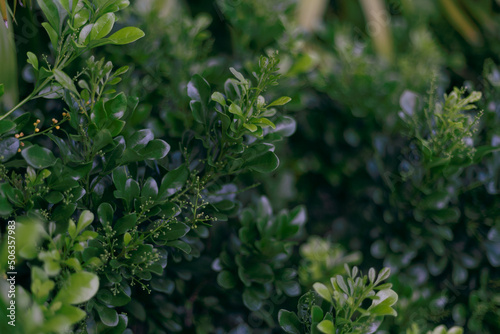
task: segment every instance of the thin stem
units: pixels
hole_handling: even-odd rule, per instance
[[[11,114],[16,110],[26,103],[31,100],[34,95],[33,92],[30,95],[20,102],[14,107],[5,114],[1,116],[0,115],[0,120],[2,120],[4,119]]]

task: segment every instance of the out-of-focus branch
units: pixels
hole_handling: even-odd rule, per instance
[[[391,31],[389,26],[390,22],[390,15],[386,8],[384,0],[360,0],[361,5],[366,19],[368,32],[373,41],[375,49],[378,55],[388,61],[392,61],[394,56],[393,47],[393,41]]]

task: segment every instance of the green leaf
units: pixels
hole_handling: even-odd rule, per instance
[[[211,100],[215,101],[222,105],[222,106],[226,106],[226,101],[223,95],[219,92],[214,92],[211,97]]]
[[[123,117],[124,116],[127,109],[128,103],[127,99],[124,93],[120,93],[116,95],[116,96],[109,100],[104,103],[105,110],[107,115],[107,118],[111,119],[114,118],[119,119]]]
[[[251,160],[247,162],[244,166],[250,170],[262,173],[267,173],[275,170],[279,165],[279,160],[274,152],[266,152],[266,153]]]
[[[149,177],[144,184],[142,188],[141,194],[141,198],[142,197],[146,199],[152,199],[152,200],[156,199],[156,198],[158,194],[158,186],[156,181],[151,177]]]
[[[258,311],[261,307],[263,303],[263,301],[259,296],[254,289],[250,288],[245,288],[245,289],[242,296],[244,305],[249,309],[253,311]]]
[[[86,312],[79,308],[74,306],[69,305],[65,305],[63,304],[56,314],[59,316],[63,316],[72,324],[74,324],[84,319],[86,315]]]
[[[385,289],[377,292],[376,296],[377,298],[373,300],[373,302],[369,309],[369,310],[373,307],[377,305],[382,304],[390,306],[394,305],[397,301],[398,299],[398,295],[393,290],[389,289]]]
[[[269,126],[274,129],[276,129],[276,125],[268,119],[266,118],[255,118],[251,120],[251,123],[256,124],[258,124],[262,126]]]
[[[219,273],[217,277],[217,283],[222,287],[226,289],[233,289],[236,284],[236,280],[234,276],[229,271],[225,270]]]
[[[47,20],[53,28],[57,34],[60,30],[60,20],[59,11],[56,4],[54,0],[37,0],[37,2],[42,11],[47,19]]]
[[[78,92],[76,88],[72,79],[64,72],[56,68],[56,69],[53,70],[54,76],[55,79],[65,88],[77,94],[78,94]]]
[[[79,304],[85,302],[89,300],[95,295],[98,290],[99,286],[99,281],[98,276],[94,274],[89,272],[80,272],[71,274],[69,278],[65,281],[63,283],[62,287],[57,295],[54,300],[55,302],[59,301],[65,304]]]
[[[130,242],[132,239],[132,235],[131,237],[130,233],[126,232],[124,235],[123,240],[124,245],[127,246]]]
[[[5,217],[10,215],[13,210],[12,206],[6,197],[1,193],[0,194],[0,216],[4,216]]]
[[[191,251],[191,247],[186,243],[180,240],[175,240],[166,243],[166,246],[169,246],[180,249],[182,251],[187,254],[189,254]]]
[[[236,115],[243,117],[242,109],[237,104],[233,103],[232,103],[229,108],[229,112]]]
[[[77,235],[93,222],[94,218],[94,214],[88,210],[84,210],[80,215],[77,225],[76,232],[77,230]]]
[[[50,24],[46,22],[42,22],[42,25],[46,31],[52,44],[53,48],[57,50],[58,42],[58,35],[56,31]],[[43,71],[43,66],[41,70]]]
[[[318,282],[313,284],[313,289],[324,299],[330,302],[332,302],[331,292],[329,290],[324,284]]]
[[[97,211],[99,218],[99,220],[103,226],[111,225],[113,221],[114,210],[113,210],[112,206],[108,203],[105,202],[100,204]]]
[[[1,162],[5,162],[7,161],[11,158],[18,152],[19,146],[19,140],[13,137],[8,138],[0,140],[0,160]]]
[[[390,268],[386,267],[380,271],[377,279],[375,283],[375,285],[377,285],[382,281],[386,279],[390,276],[390,272],[391,272]]]
[[[380,304],[373,307],[370,307],[369,310],[371,313],[377,316],[384,316],[388,315],[397,316],[397,312],[391,307],[388,305],[384,304]]]
[[[135,27],[127,27],[118,31],[110,36],[109,39],[113,44],[120,45],[131,43],[141,38],[145,35],[143,31]]]
[[[86,25],[81,29],[78,39],[78,43],[82,45],[84,45],[88,42],[89,36],[91,32],[92,28],[94,24],[91,23]]]
[[[56,159],[51,151],[43,147],[36,145],[34,145],[29,147],[22,150],[21,153],[24,158],[29,165],[36,169],[43,169],[52,166],[56,163],[57,159]]]
[[[117,307],[123,306],[129,303],[131,300],[130,296],[125,293],[120,287],[117,292],[112,292],[108,289],[103,289],[101,288],[97,294],[97,299],[108,305],[111,305]]]
[[[112,179],[115,186],[118,190],[123,190],[125,189],[125,185],[128,178],[128,170],[126,166],[121,166],[113,170],[112,175]]]
[[[118,234],[122,234],[131,229],[135,227],[137,220],[136,212],[125,216],[119,219],[118,220],[115,225],[113,229]]]
[[[154,139],[154,135],[152,131],[149,129],[141,129],[143,130],[136,131],[130,138],[127,142],[128,149],[129,148],[135,150],[139,150],[145,147],[148,143]]]
[[[107,129],[102,129],[94,136],[93,141],[93,145],[92,150],[96,153],[100,150],[113,142],[113,139],[109,130]]]
[[[145,159],[152,160],[158,160],[163,158],[167,155],[170,150],[170,145],[166,142],[160,139],[154,139],[147,144],[147,146],[142,149],[137,153],[140,153]]]
[[[27,55],[28,59],[27,63],[31,64],[35,70],[38,70],[38,65],[39,67],[38,60],[35,54],[31,52],[27,52]]]
[[[291,101],[291,98],[286,96],[282,96],[284,97],[281,97],[269,104],[267,107],[275,106],[279,106],[284,105]]]
[[[295,334],[301,334],[302,332],[301,330],[302,326],[296,314],[282,309],[282,310],[279,311],[278,316],[278,320],[281,327],[286,333]]]
[[[119,319],[117,311],[111,308],[96,303],[95,305],[96,309],[103,324],[109,327],[114,327],[118,325]]]
[[[349,291],[347,286],[345,282],[343,277],[340,275],[336,275],[336,282],[338,286],[339,286],[342,291],[338,291],[341,292],[343,292],[349,295]]]
[[[376,273],[374,268],[370,268],[369,271],[368,275],[370,283],[373,283],[375,281]]]
[[[0,84],[0,97],[1,97],[3,96],[5,91],[4,84]]]
[[[239,72],[237,71],[232,67],[229,68],[231,72],[240,82],[245,83],[247,82],[243,75]]]
[[[252,124],[250,124],[244,123],[243,126],[251,132],[254,132],[258,130],[256,129],[258,129],[256,125]]]
[[[286,116],[277,119],[275,123],[276,123],[276,129],[275,129],[270,132],[278,134],[284,137],[288,137],[292,135],[296,130],[296,122],[293,118]]]
[[[90,40],[95,40],[103,38],[111,31],[114,25],[115,21],[115,15],[112,13],[106,13],[97,20],[94,24],[91,30],[90,35]]]
[[[447,333],[448,334],[463,334],[463,328],[457,326],[453,326],[455,327],[450,328]]]
[[[69,221],[68,228],[68,232],[71,238],[74,239],[75,239],[76,235],[76,226],[73,220],[71,218]]]
[[[332,321],[328,320],[323,320],[317,325],[317,329],[323,333],[328,334],[335,334],[335,327]]]
[[[177,223],[170,224],[168,225],[168,229],[163,230],[158,237],[159,239],[164,240],[175,240],[180,238],[184,236],[190,231],[190,227],[185,224],[181,222],[177,222]]]
[[[188,83],[187,88],[187,92],[189,97],[193,100],[198,101],[205,105],[209,102],[211,90],[210,85],[201,75],[195,74]]]
[[[174,194],[182,188],[187,180],[189,173],[189,171],[185,165],[181,165],[181,166],[173,170],[168,172],[163,178],[161,184],[158,197],[158,200],[163,200]]]
[[[44,198],[47,202],[52,204],[56,204],[63,200],[64,199],[64,195],[60,192],[56,191],[52,191],[46,196]]]
[[[83,8],[77,12],[74,16],[74,28],[77,29],[81,27],[86,23],[87,23],[90,17],[90,12],[85,8]]]
[[[311,316],[312,322],[318,323],[319,322],[324,319],[323,318],[324,314],[322,308],[317,305],[313,305],[311,309]]]

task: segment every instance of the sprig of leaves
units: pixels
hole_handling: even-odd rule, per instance
[[[373,267],[369,270],[368,275],[362,275],[357,267],[350,269],[346,263],[347,277],[339,275],[331,278],[331,286],[329,287],[321,283],[315,283],[313,287],[316,294],[321,297],[322,301],[318,300],[313,293],[308,293],[299,302],[299,316],[286,310],[281,310],[279,314],[279,321],[282,328],[288,333],[314,333],[318,331],[327,334],[367,334],[374,333],[387,315],[397,316],[397,312],[391,307],[398,301],[398,295],[391,289],[392,284],[388,283],[382,284],[390,275],[390,268],[383,268],[377,276]],[[365,308],[366,300],[372,301],[368,308]]]

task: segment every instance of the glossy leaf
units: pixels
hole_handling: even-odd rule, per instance
[[[128,44],[133,42],[141,38],[145,35],[143,31],[137,28],[133,27],[127,27],[121,29],[115,33],[110,36],[109,39],[113,44],[119,45]]]

